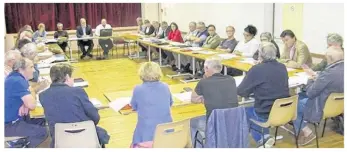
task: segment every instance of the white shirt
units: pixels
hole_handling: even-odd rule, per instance
[[[105,27],[101,24],[97,26],[95,31],[95,35],[98,36],[100,36],[100,30],[103,29],[112,29],[112,27],[108,24],[105,25]]]
[[[257,39],[253,38],[253,39],[246,43],[244,42],[246,41],[243,41],[239,42],[235,49],[237,51],[241,52],[242,54],[242,56],[247,57],[253,57],[254,53],[260,48],[260,43]]]

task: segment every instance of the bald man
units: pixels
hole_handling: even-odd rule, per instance
[[[326,57],[328,65],[323,71],[318,74],[317,78],[312,77],[307,81],[306,92],[299,93],[298,113],[297,120],[294,121],[294,126],[296,130],[296,134],[300,133],[299,134],[299,145],[305,145],[309,143],[317,137],[312,131],[306,124],[302,119],[314,123],[319,123],[322,118],[323,112],[324,107],[326,100],[331,93],[344,93],[344,53],[341,48],[331,46],[326,52]],[[302,120],[301,128],[299,130],[299,127]]]
[[[77,38],[82,38],[93,37],[93,34],[91,26],[86,24],[88,23],[86,21],[84,18],[81,18],[80,21],[80,27],[79,25],[76,29],[76,34]],[[80,40],[78,41],[78,45],[80,49],[82,52],[81,59],[84,59],[84,57],[89,56],[91,58],[94,56],[91,53],[92,50],[94,46],[93,41],[92,39],[86,39],[84,40]],[[85,46],[88,46],[88,48],[86,51]]]
[[[113,48],[113,44],[111,39],[109,38],[101,38],[98,40],[99,44],[103,50],[104,51],[101,57],[97,57],[98,60],[103,60],[108,58],[108,54],[109,50]],[[97,26],[95,31],[95,35],[98,36],[102,37],[104,35],[100,35],[100,31],[106,29],[112,29],[111,25],[107,23],[106,19],[102,19],[101,22],[101,24]]]

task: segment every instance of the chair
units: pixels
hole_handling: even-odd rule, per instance
[[[277,135],[278,127],[282,126],[290,122],[293,122],[297,117],[297,111],[298,95],[287,98],[277,99],[274,103],[270,112],[269,117],[267,122],[260,122],[253,119],[250,119],[251,123],[250,124],[250,130],[252,129],[258,132],[262,133],[262,137],[264,138],[264,134],[263,129],[260,131],[253,128],[252,127],[252,123],[253,123],[263,128],[269,128],[276,127],[275,136],[275,141],[274,146],[276,143],[276,139]],[[298,147],[298,135],[295,135],[296,145],[297,149]],[[263,139],[263,146],[265,149],[265,139],[264,141]],[[295,133],[295,127],[293,130],[294,130]]]
[[[187,120],[157,125],[156,130],[154,136],[153,144],[153,148],[191,148],[192,144],[190,134],[190,121],[188,118]]]
[[[131,43],[123,38],[115,37],[114,36],[113,41],[114,46],[116,49],[116,55],[118,59],[118,49],[117,45],[119,44],[123,44],[123,55],[125,55],[125,48],[127,48],[128,52],[129,55],[129,43]],[[112,49],[113,51],[113,48]]]
[[[96,128],[93,121],[82,121],[84,122],[70,123],[56,123],[55,126],[55,147],[58,148],[101,148],[101,146],[99,142],[96,130]]]
[[[328,97],[325,104],[323,111],[323,114],[322,119],[324,120],[324,124],[322,134],[322,138],[324,135],[326,124],[327,119],[335,117],[343,113],[344,113],[344,93],[331,93]],[[316,143],[318,149],[319,148],[318,135],[317,127],[319,126],[319,123],[317,123],[307,122],[313,124],[315,128],[316,139]],[[302,120],[300,123],[300,129],[303,121],[303,119],[302,118]],[[299,132],[300,134],[300,131]]]

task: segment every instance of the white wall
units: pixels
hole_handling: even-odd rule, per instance
[[[159,3],[141,3],[142,14],[142,18],[145,19],[147,19],[151,21],[149,22],[155,21],[159,21]]]
[[[192,3],[177,4],[171,3],[162,3],[161,7],[163,10],[161,17],[163,21],[172,22],[176,22],[181,30],[186,32],[189,30],[188,26],[190,21],[203,21],[206,25],[213,24],[216,26],[217,32],[221,37],[227,37],[225,31],[225,27],[229,25],[233,25],[236,30],[235,37],[239,40],[243,39],[243,30],[248,24],[252,24],[257,27],[258,31],[257,38],[259,38],[259,34],[265,31],[272,32],[272,4],[270,3],[266,4],[262,3],[256,4],[257,3],[252,4],[216,3]]]

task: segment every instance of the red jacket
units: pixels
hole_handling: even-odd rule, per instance
[[[168,40],[174,41],[175,42],[179,42],[183,43],[184,42],[182,36],[181,37],[181,32],[178,30],[174,30],[176,31],[170,31],[168,36]]]

